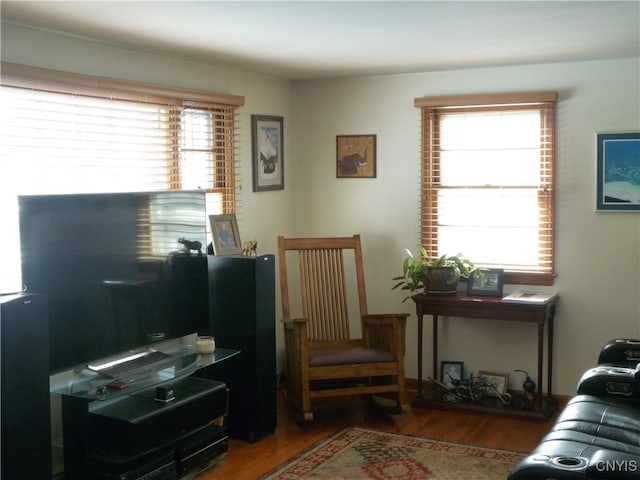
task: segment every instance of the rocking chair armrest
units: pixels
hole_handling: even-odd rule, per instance
[[[281,320],[285,325],[288,324],[307,323],[308,323],[308,319],[303,317],[299,317],[297,318],[282,318]]]
[[[365,345],[391,351],[400,356],[404,356],[405,348],[405,332],[406,320],[409,314],[405,313],[393,313],[391,314],[372,314],[364,315],[362,320],[363,328],[363,336]]]
[[[366,325],[370,324],[373,325],[392,325],[408,318],[410,314],[406,313],[391,313],[389,314],[368,314],[363,316],[363,323]]]
[[[289,342],[292,345],[308,344],[308,319],[303,317],[299,317],[297,318],[282,318],[282,323],[284,327],[285,337],[285,346],[289,349]]]
[[[284,318],[281,320],[283,324],[286,338],[284,339],[290,338],[297,343],[303,342],[307,344],[307,337],[308,319],[300,317],[301,318]]]
[[[308,362],[308,346],[307,329],[308,319],[304,318],[283,318],[282,321],[284,328],[284,336],[285,352],[292,352],[287,354],[287,363],[295,361],[293,357],[299,355],[304,365]]]

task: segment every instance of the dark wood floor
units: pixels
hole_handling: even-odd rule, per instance
[[[279,391],[277,425],[275,433],[252,444],[235,440],[230,441],[229,452],[216,466],[199,476],[198,480],[228,479],[247,480],[255,479],[330,434],[346,426],[356,426],[397,433],[421,436],[447,441],[524,452],[532,451],[552,425],[556,415],[545,421],[436,409],[421,409],[411,408],[406,414],[390,415],[368,406],[358,397],[324,400],[315,412],[315,421],[302,425],[296,424],[286,409],[282,396]]]

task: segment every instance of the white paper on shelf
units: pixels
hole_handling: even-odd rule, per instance
[[[555,293],[545,293],[527,292],[518,290],[502,298],[502,302],[513,303],[524,303],[531,304],[529,303],[543,304],[548,302],[559,294]]]

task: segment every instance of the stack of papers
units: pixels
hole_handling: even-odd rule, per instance
[[[520,290],[512,293],[502,298],[502,302],[513,303],[530,303],[543,304],[548,302],[559,294],[555,293],[543,293],[525,292]]]

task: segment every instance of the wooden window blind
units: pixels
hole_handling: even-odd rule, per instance
[[[239,138],[238,108],[245,103],[242,96],[196,91],[80,75],[2,62],[0,93],[3,107],[1,117],[0,183],[3,216],[9,219],[7,225],[15,234],[6,236],[1,246],[3,252],[19,252],[19,240],[17,234],[17,195],[25,194],[181,190],[204,189],[207,193],[208,214],[236,212],[237,143]],[[19,269],[19,257],[3,258],[3,264],[8,263],[7,271],[14,272],[8,282],[15,284]],[[0,291],[11,291],[3,277],[7,276],[0,273]]]
[[[554,168],[556,95],[553,91],[518,94],[417,98],[414,104],[421,109],[422,142],[421,207],[421,242],[431,256],[462,253],[480,266],[505,269],[506,283],[552,285],[554,276]]]

